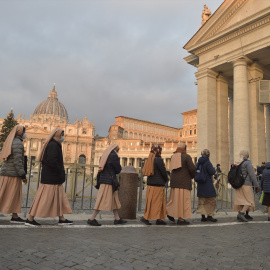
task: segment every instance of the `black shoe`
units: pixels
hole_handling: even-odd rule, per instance
[[[156,225],[167,225],[167,223],[162,220],[156,220]]]
[[[21,224],[25,223],[26,221],[20,218],[21,217],[15,218],[12,217],[10,221],[10,223],[14,223]]]
[[[208,221],[206,217],[204,216],[202,216],[201,221],[201,222],[205,222]]]
[[[146,225],[152,225],[151,221],[150,223],[149,220],[147,220],[143,217],[141,217],[140,220],[142,222]]]
[[[102,225],[98,223],[96,219],[92,220],[88,219],[87,224],[91,225],[92,226],[100,226]]]
[[[207,219],[207,221],[216,222],[217,222],[217,219],[215,219],[211,216],[208,216]]]
[[[268,217],[268,221],[270,221],[270,217]]]
[[[253,218],[248,214],[246,214],[245,217],[247,220],[253,220]]]
[[[175,221],[174,217],[173,217],[169,215],[167,215],[168,219],[173,222],[175,222]]]
[[[239,214],[238,212],[237,219],[239,221],[244,222],[248,222],[248,221],[245,217],[244,213],[240,212]]]
[[[114,220],[114,225],[123,224],[127,223],[127,221],[120,218],[119,220]]]
[[[29,221],[28,218],[25,222],[26,227],[27,226],[31,226],[34,227],[41,226],[41,224],[40,224],[34,220],[33,221]]]
[[[73,221],[70,221],[66,219],[64,221],[59,219],[58,225],[73,225]]]
[[[179,220],[178,218],[177,225],[188,225],[191,223],[187,221],[183,219],[184,220]]]

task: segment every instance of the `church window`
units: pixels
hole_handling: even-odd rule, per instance
[[[187,131],[185,131],[185,136],[187,136]]]
[[[86,160],[86,159],[85,155],[80,155],[79,158],[79,163],[81,164],[85,164]]]
[[[139,146],[139,142],[137,142],[137,146]]]
[[[133,142],[131,142],[130,144],[132,147],[133,143]]]
[[[47,131],[47,127],[43,127],[45,128],[43,129]]]
[[[192,135],[192,130],[190,130],[190,135]]]
[[[194,129],[194,133],[196,136],[196,129]]]
[[[82,129],[82,134],[87,134],[87,130],[86,129]]]
[[[72,129],[69,129],[69,134],[72,134]]]

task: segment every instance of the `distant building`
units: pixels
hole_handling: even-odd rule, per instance
[[[187,151],[192,157],[195,163],[197,160],[197,110],[193,110],[183,113],[182,112],[184,124],[182,128],[176,128],[153,122],[131,118],[130,117],[122,116],[115,117],[115,121],[114,125],[111,125],[109,129],[109,133],[107,138],[97,138],[95,141],[94,165],[98,165],[101,156],[107,146],[112,142],[114,142],[118,144],[120,148],[119,152],[120,162],[122,166],[126,166],[130,164],[137,168],[141,166],[141,160],[147,158],[153,143],[157,143],[161,145],[162,149],[162,157],[167,168],[169,169],[171,157],[177,146],[180,141],[187,143]]]
[[[27,138],[24,142],[25,152],[27,156],[33,160],[35,160],[39,153],[42,145],[51,131],[58,126],[63,129],[65,133],[65,139],[63,143],[63,150],[64,162],[68,163],[72,163],[76,160],[81,163],[93,163],[93,153],[95,129],[93,121],[92,124],[86,117],[81,121],[77,120],[73,123],[69,123],[67,110],[63,104],[58,99],[56,90],[54,85],[47,99],[39,104],[34,111],[33,115],[30,116],[30,120],[26,119],[24,115],[19,114],[17,118],[18,123],[26,127]],[[0,117],[0,127],[5,119],[1,118]]]

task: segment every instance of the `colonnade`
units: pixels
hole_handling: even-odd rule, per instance
[[[210,159],[213,164],[220,163],[223,169],[227,172],[230,165],[239,159],[239,152],[242,150],[248,150],[250,154],[250,158],[254,165],[259,165],[263,161],[269,160],[270,141],[266,139],[270,133],[270,109],[268,105],[266,107],[266,134],[265,128],[264,105],[259,103],[259,80],[263,78],[263,69],[256,63],[251,61],[246,57],[242,57],[231,62],[233,78],[229,78],[211,69],[198,70],[196,74],[198,89],[198,143],[197,145],[198,157],[202,149],[207,148],[210,150]]]

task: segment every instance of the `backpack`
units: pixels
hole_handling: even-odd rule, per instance
[[[241,187],[245,182],[247,175],[244,177],[242,172],[242,168],[241,166],[244,161],[243,161],[238,165],[233,164],[232,163],[231,168],[228,174],[228,181],[234,189],[237,189]]]
[[[203,168],[202,164],[199,164],[197,167],[197,171],[195,177],[194,176],[194,181],[199,184],[203,184],[206,183],[207,179],[207,177]]]

